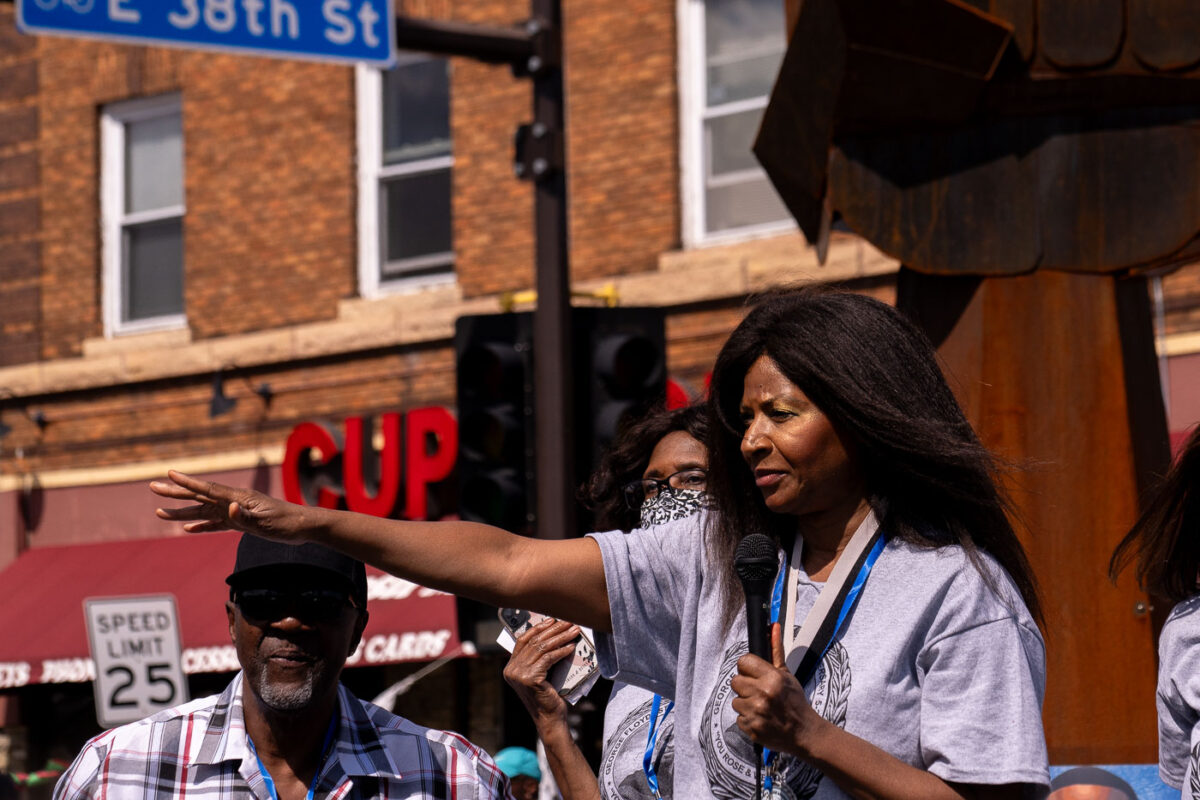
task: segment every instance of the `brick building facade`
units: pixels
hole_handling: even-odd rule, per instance
[[[462,315],[495,312],[534,283],[532,187],[512,177],[512,134],[529,115],[529,86],[504,68],[453,57],[446,62],[449,147],[409,157],[427,142],[400,127],[396,163],[366,163],[372,146],[389,158],[389,141],[363,144],[388,114],[388,91],[403,92],[366,68],[22,35],[15,29],[13,5],[0,2],[0,431],[0,570],[33,548],[166,536],[143,484],[171,467],[279,491],[284,442],[299,423],[454,404],[453,322]],[[571,277],[577,292],[614,289],[622,305],[666,306],[669,374],[696,397],[718,349],[754,292],[804,281],[836,281],[890,300],[897,264],[849,233],[835,235],[825,265],[758,192],[759,175],[738,161],[709,184],[705,141],[736,142],[762,104],[751,79],[710,77],[732,68],[704,48],[729,21],[706,15],[704,0],[578,1],[564,9]],[[143,119],[143,102],[162,99],[178,121],[180,201],[152,219],[105,206],[114,161],[104,131]],[[169,323],[141,328],[113,313],[118,267],[141,225],[166,224],[180,219],[182,306]],[[397,230],[409,234],[398,206],[367,216],[395,182],[437,173],[449,161],[450,265],[432,268],[406,252],[397,277],[385,276],[390,244],[382,213],[398,213]],[[1161,343],[1174,431],[1200,420],[1200,267],[1187,267],[1163,279]],[[458,702],[421,721],[457,727],[487,747],[501,746],[493,662],[482,658],[427,678]],[[506,25],[529,11],[517,0],[404,0],[403,14]],[[51,702],[41,694],[25,704],[0,702],[0,725],[26,724],[31,709]],[[217,417],[209,412],[217,375],[236,406]],[[760,204],[761,218],[721,217],[722,203]],[[782,3],[776,41],[765,51],[782,53]],[[375,682],[393,679],[407,668],[393,667]],[[38,740],[30,751],[44,754],[51,743]]]
[[[257,462],[259,451],[277,450],[289,429],[304,418],[345,416],[454,401],[450,332],[458,315],[500,310],[503,295],[533,286],[531,187],[512,178],[511,135],[528,114],[528,86],[501,68],[450,58],[450,115],[453,131],[453,278],[364,297],[357,277],[355,68],[21,35],[14,31],[11,6],[1,6],[5,72],[0,196],[4,205],[0,285],[6,311],[0,333],[0,417],[7,427],[2,475],[36,474],[44,488],[136,470],[150,476],[180,459],[209,458],[220,469]],[[638,11],[571,8],[567,18],[572,280],[577,291],[614,287],[622,305],[670,304],[670,372],[694,394],[746,295],[773,285],[805,279],[857,280],[886,294],[893,263],[849,236],[837,243],[823,268],[795,233],[689,248],[682,247],[675,9],[649,3]],[[183,254],[185,323],[165,330],[114,335],[104,320],[101,117],[111,104],[164,94],[180,98],[183,150]],[[410,13],[498,23],[521,18],[520,3],[486,2],[414,3]],[[239,405],[220,419],[207,418],[212,376],[222,370]],[[18,545],[10,535],[0,547],[0,562],[39,542],[40,531]],[[273,390],[268,404],[248,391],[264,382]]]

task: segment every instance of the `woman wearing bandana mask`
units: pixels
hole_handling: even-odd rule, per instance
[[[550,667],[573,652],[573,627],[566,621],[545,620],[527,631],[518,640],[504,674],[532,716],[564,800],[624,800],[670,796],[673,758],[671,700],[619,681],[615,682],[606,708],[600,774],[596,777],[571,737],[567,721],[568,705],[545,679]],[[678,410],[653,412],[628,428],[605,455],[595,474],[581,493],[582,503],[595,512],[599,528],[628,531],[684,518],[704,509],[708,459],[703,441],[708,429],[702,407],[690,407]]]

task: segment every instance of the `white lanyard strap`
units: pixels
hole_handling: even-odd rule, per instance
[[[825,583],[799,631],[795,636],[795,610],[797,602],[803,540],[800,535],[796,535],[788,567],[785,602],[785,622],[782,632],[787,667],[793,674],[797,671],[846,584],[851,580],[855,569],[873,543],[879,524],[872,510],[867,514],[840,555],[829,578]]]

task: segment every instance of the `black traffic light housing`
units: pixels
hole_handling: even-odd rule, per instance
[[[580,482],[586,481],[613,440],[629,422],[665,400],[667,371],[663,312],[659,308],[621,307],[617,308],[573,308],[573,354],[575,369],[576,478]]]
[[[521,533],[533,533],[536,485],[534,449],[535,416],[533,382],[532,319],[529,312],[460,317],[456,323],[457,395],[459,426],[458,476],[460,517]],[[586,481],[607,448],[628,422],[665,401],[667,371],[663,312],[656,308],[574,308],[571,313],[574,389],[575,484]]]
[[[533,462],[532,318],[528,313],[463,316],[457,320],[455,338],[459,432],[458,476],[460,517],[467,520],[483,522],[518,533],[530,533],[535,488]]]

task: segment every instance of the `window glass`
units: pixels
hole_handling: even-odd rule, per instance
[[[449,91],[448,62],[443,59],[426,59],[400,65],[383,74],[383,164],[396,164],[448,154],[451,147],[449,115]]]
[[[784,4],[778,0],[710,0],[705,4],[707,87],[707,104],[711,106],[767,95],[771,89],[785,49],[785,25]]]
[[[104,106],[100,117],[101,155],[102,287],[103,312],[106,336],[186,327],[184,310],[183,229],[185,211],[184,152],[181,97],[176,93],[121,101]]]
[[[174,206],[183,205],[183,154],[181,114],[175,113],[143,120],[129,121],[125,126],[125,212],[130,213]]]
[[[704,53],[703,75],[696,77],[695,87],[704,92],[704,108],[699,125],[703,198],[703,234],[711,234],[787,222],[790,217],[754,156],[751,149],[786,47],[784,4],[775,0],[696,0],[703,3]]]
[[[760,166],[750,148],[756,135],[762,112],[760,108],[749,111],[711,118],[706,125],[705,136],[707,154],[707,176],[713,177],[751,170],[759,170]]]
[[[711,231],[727,230],[789,219],[787,210],[766,177],[762,173],[733,183],[710,186],[706,194],[706,226]]]
[[[124,301],[122,307],[124,322],[183,313],[182,237],[182,220],[176,218],[163,221],[126,226],[123,232],[124,280]]]
[[[426,255],[447,253],[451,248],[451,178],[449,169],[406,176],[385,183],[383,194],[387,235],[387,247],[386,256],[388,261],[418,258]]]
[[[368,213],[378,220],[378,230],[370,233],[379,241],[378,264],[367,267],[376,273],[363,281],[369,287],[371,282],[448,273],[453,269],[451,171],[453,163],[449,105],[449,60],[405,53],[396,68],[380,73],[380,120],[363,129],[380,137],[375,176],[373,196],[367,202]]]

